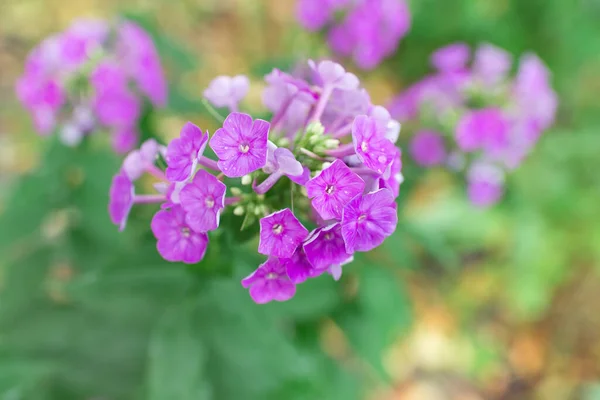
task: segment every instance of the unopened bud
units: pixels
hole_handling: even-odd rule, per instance
[[[232,187],[231,186],[230,191],[232,195],[237,197],[242,195],[242,190],[236,187]]]
[[[252,176],[250,175],[244,175],[243,177],[242,175],[241,181],[242,185],[250,185],[252,181]]]
[[[335,139],[331,138],[333,139],[328,139],[324,141],[324,146],[328,149],[333,149],[339,147],[340,141],[337,139]]]
[[[245,211],[244,207],[240,205],[234,208],[233,213],[234,215],[239,216],[243,215]]]
[[[317,122],[310,123],[307,128],[307,132],[311,133],[314,135],[320,136],[324,134],[324,127],[321,123],[317,121]]]
[[[329,167],[332,164],[329,162],[324,162],[322,165],[321,170],[323,170]]]

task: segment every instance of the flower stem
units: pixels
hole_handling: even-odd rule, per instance
[[[210,169],[217,170],[215,171],[220,171],[220,169],[217,162],[202,155],[198,161],[199,164]]]
[[[270,175],[261,183],[258,185],[254,185],[253,183],[253,188],[256,193],[259,194],[263,194],[269,191],[273,186],[283,175],[280,171],[275,171]]]
[[[154,165],[148,165],[146,168],[146,172],[158,179],[162,181],[166,181],[167,180],[165,175],[163,171]]]
[[[204,97],[201,101],[207,110],[215,119],[222,124],[225,119]]]
[[[143,204],[158,203],[162,202],[166,200],[166,196],[164,195],[135,195],[133,199],[133,202],[137,204]]]
[[[352,143],[347,143],[349,144],[344,144],[339,146],[338,148],[329,150],[326,151],[327,155],[339,158],[352,155],[356,153],[355,152],[354,147]]]
[[[311,119],[311,122],[316,122],[320,121],[320,119],[323,113],[327,103],[333,91],[333,87],[330,85],[326,85],[323,89],[318,101]]]
[[[240,201],[241,199],[241,197],[228,197],[224,199],[224,205],[226,206],[234,204]]]

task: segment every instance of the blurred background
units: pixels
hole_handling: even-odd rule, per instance
[[[126,232],[120,235],[106,214],[108,186],[121,161],[98,140],[78,149],[68,149],[51,138],[40,138],[14,96],[14,86],[28,52],[44,37],[67,27],[74,18],[127,16],[152,33],[170,81],[169,107],[151,115],[145,125],[166,140],[177,135],[187,119],[212,132],[217,126],[200,103],[201,93],[215,75],[249,74],[252,83],[247,108],[261,113],[262,76],[274,67],[287,69],[303,58],[328,56],[322,36],[305,32],[296,24],[292,0],[101,1],[93,0],[2,0],[0,7],[0,399],[312,399],[449,400],[507,399],[600,400],[600,0],[411,0],[413,26],[393,58],[367,74],[347,63],[348,69],[357,73],[377,104],[384,104],[404,87],[430,72],[427,59],[432,50],[455,41],[494,43],[516,55],[533,50],[549,65],[560,101],[558,123],[545,135],[523,166],[510,177],[506,199],[488,211],[471,207],[460,184],[445,171],[432,170],[402,186],[399,229],[380,249],[355,260],[339,284],[324,278],[303,285],[292,302],[256,306],[238,281],[261,261],[251,246],[215,244],[204,262],[194,267],[166,263],[157,255],[148,225],[153,209],[136,210]]]

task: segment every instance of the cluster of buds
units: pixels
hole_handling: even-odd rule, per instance
[[[242,284],[256,303],[288,300],[295,294],[296,285],[327,272],[338,280],[344,265],[351,261],[355,252],[367,252],[378,246],[395,231],[397,223],[396,199],[402,181],[400,151],[395,145],[401,127],[383,107],[373,105],[356,77],[331,61],[311,62],[303,78],[275,70],[266,76],[267,86],[264,92],[264,104],[274,112],[270,123],[238,111],[238,105],[249,89],[245,77],[218,77],[205,92],[205,98],[217,106],[230,108],[220,128],[211,135],[188,121],[179,136],[164,147],[150,140],[127,156],[111,187],[109,210],[113,222],[123,228],[132,204],[154,202],[163,204],[152,220],[151,228],[157,240],[157,250],[166,260],[197,264],[204,257],[209,240],[209,232],[218,229],[221,213],[230,213],[243,220],[242,229],[256,229],[258,236],[258,252],[268,257]],[[133,182],[144,173],[148,173],[161,180],[154,185],[157,194],[136,195]],[[216,160],[207,157],[207,144],[216,156]],[[163,159],[166,166],[164,171],[156,165]]]
[[[326,28],[328,44],[335,53],[345,57],[352,57],[357,65],[364,69],[371,69],[375,67],[385,59],[395,53],[399,42],[407,33],[410,27],[411,17],[405,0],[299,0],[297,4],[297,17],[302,26],[307,30],[314,31]],[[344,15],[340,21],[335,18],[338,14]]]
[[[138,123],[145,97],[156,107],[166,104],[167,86],[156,48],[150,37],[142,28],[130,21],[117,21],[113,24],[98,20],[78,20],[63,32],[48,37],[32,50],[27,59],[24,73],[18,80],[16,86],[17,95],[22,104],[32,115],[36,129],[43,136],[57,131],[62,141],[68,145],[75,146],[87,135],[102,130],[108,130],[111,134],[114,150],[123,154],[138,145]]]
[[[472,203],[481,207],[491,206],[502,198],[506,172],[517,168],[536,143],[543,132],[553,124],[557,107],[557,97],[550,84],[550,73],[541,60],[533,54],[526,54],[521,58],[516,75],[511,78],[510,73],[513,62],[512,56],[504,50],[488,44],[482,45],[476,50],[472,61],[469,47],[465,44],[457,43],[440,49],[433,54],[431,61],[437,72],[413,85],[397,97],[389,107],[391,113],[414,132],[410,146],[410,154],[417,164],[428,167],[442,165],[465,173],[468,183],[468,194]]]

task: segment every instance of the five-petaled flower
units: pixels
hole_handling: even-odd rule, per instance
[[[287,258],[291,257],[296,249],[308,235],[308,230],[303,226],[290,209],[287,208],[271,214],[265,217],[260,220],[260,238],[258,250],[259,253],[274,257]]]
[[[263,304],[272,301],[286,301],[293,297],[296,291],[296,286],[291,281],[286,272],[286,268],[278,258],[269,258],[266,262],[262,264],[250,275],[242,280],[242,286],[249,289],[250,297],[258,304]]]
[[[267,159],[267,145],[269,128],[270,124],[264,120],[258,119],[253,121],[251,116],[243,113],[231,113],[225,120],[222,127],[216,131],[210,141],[210,145],[213,150],[219,159],[218,165],[223,174],[229,177],[240,177],[265,166]]]

